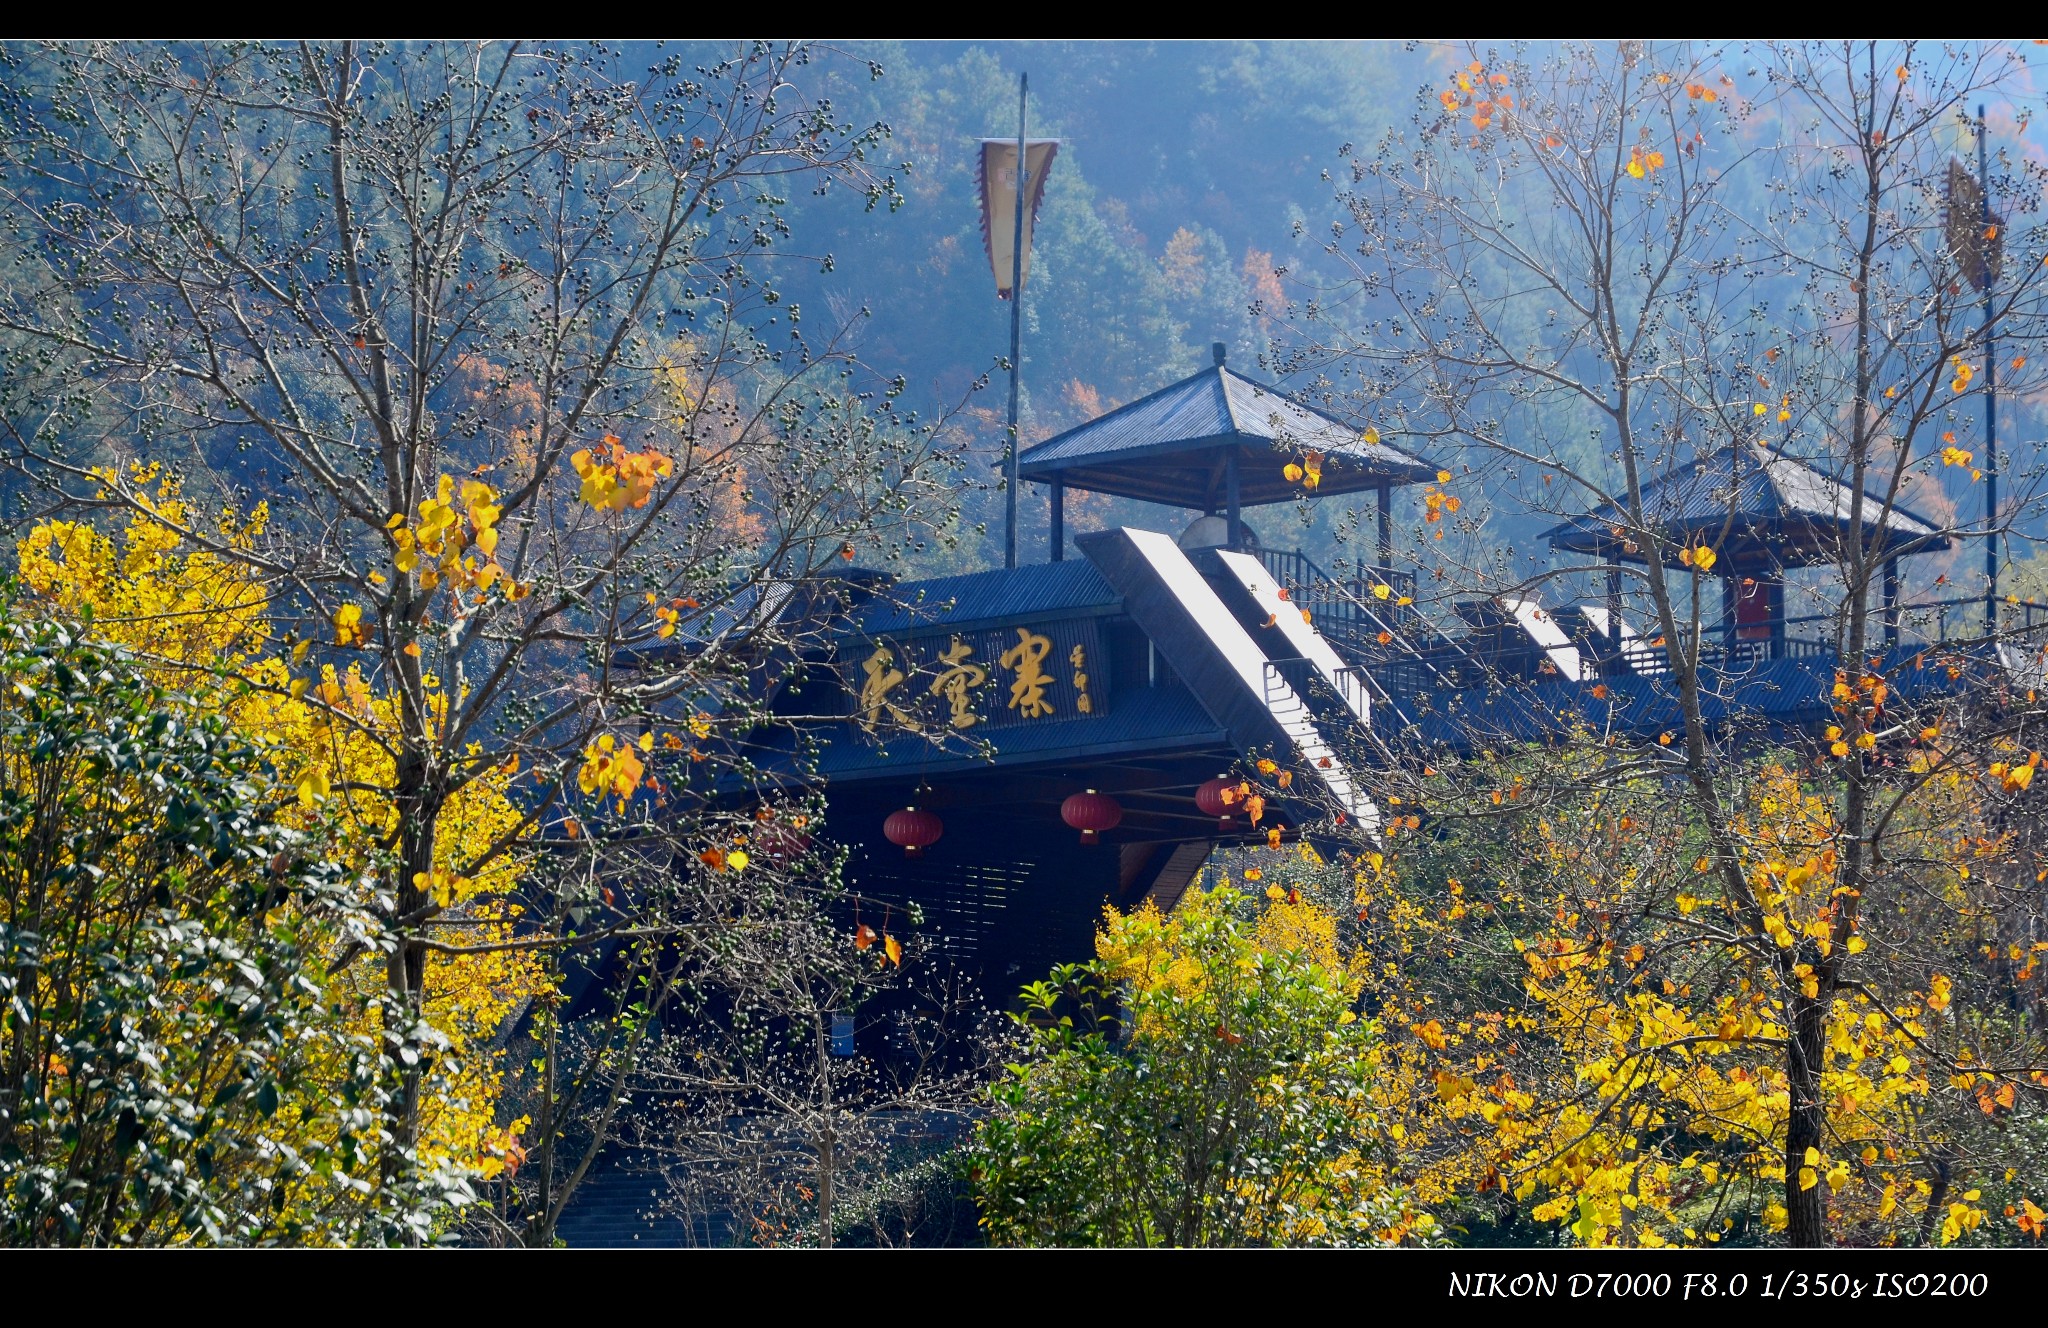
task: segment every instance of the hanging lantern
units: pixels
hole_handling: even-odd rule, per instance
[[[1220,776],[1211,779],[1199,786],[1196,792],[1197,807],[1204,814],[1218,817],[1218,829],[1230,829],[1233,806],[1242,803],[1245,789],[1242,781]]]
[[[1067,798],[1061,806],[1061,817],[1068,826],[1081,831],[1080,842],[1090,844],[1099,842],[1099,833],[1112,829],[1121,822],[1122,809],[1114,798],[1091,789]]]
[[[935,814],[912,806],[892,813],[886,818],[883,829],[885,837],[892,843],[904,848],[906,857],[921,857],[924,849],[940,840],[944,830],[943,821]]]
[[[812,847],[813,839],[808,833],[784,821],[777,820],[762,823],[753,831],[753,839],[760,852],[780,865],[800,858]]]

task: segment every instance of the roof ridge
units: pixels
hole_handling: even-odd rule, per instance
[[[1767,452],[1772,458],[1788,462],[1803,468],[1825,482],[1844,490],[1854,491],[1859,487],[1842,478],[1830,474],[1811,461],[1793,454],[1764,439],[1751,439],[1751,445]],[[1891,513],[1899,514],[1916,521],[1934,531],[1940,531],[1944,528],[1933,520],[1893,499],[1889,499],[1866,486],[1861,489],[1864,495],[1888,506]],[[1767,478],[1769,473],[1767,462],[1763,470]],[[1772,481],[1771,487],[1776,497],[1776,483]],[[1882,512],[1878,519],[1884,519]]]
[[[1206,375],[1224,367],[1209,365],[1195,373],[1168,383],[1157,389],[1037,442],[1019,452],[1018,457],[1020,464],[1032,453],[1052,446],[1075,434],[1155,401],[1178,389],[1194,384]],[[1227,412],[1228,392],[1223,393]]]
[[[1234,373],[1226,363],[1218,363],[1208,367],[1215,374],[1215,388],[1221,395],[1224,415],[1230,424],[1233,433],[1244,434],[1245,428],[1232,401],[1232,394],[1229,388],[1228,378],[1237,377],[1240,381],[1251,382],[1242,375]]]

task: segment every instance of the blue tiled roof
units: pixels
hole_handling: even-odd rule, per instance
[[[1032,472],[1114,461],[1153,452],[1212,445],[1227,439],[1273,444],[1291,451],[1315,450],[1410,479],[1432,478],[1437,466],[1389,442],[1366,443],[1357,429],[1288,397],[1281,389],[1248,379],[1219,364],[1027,449],[1019,456],[1020,471],[1032,479]]]
[[[1753,542],[1783,535],[1806,539],[1822,532],[1847,534],[1854,488],[1805,461],[1761,443],[1725,448],[1646,483],[1642,494],[1647,522],[1677,538],[1711,536],[1728,524],[1735,539]],[[1915,551],[1946,548],[1952,540],[1928,519],[1896,504],[1883,517],[1883,496],[1865,491],[1863,524],[1867,532],[1882,532],[1885,543],[1911,542]],[[1610,503],[1544,531],[1543,537],[1557,547],[1585,553],[1611,553],[1617,540],[1612,528],[1623,523],[1620,506]]]
[[[852,612],[847,624],[856,634],[907,633],[923,628],[999,621],[1017,616],[1111,611],[1121,603],[1121,599],[1088,561],[1074,560],[902,583],[878,592]]]

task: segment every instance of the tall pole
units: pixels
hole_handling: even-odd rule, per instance
[[[1017,540],[1018,462],[1021,344],[1022,267],[1028,171],[1025,134],[1028,87],[1028,74],[1020,74],[1019,121],[1017,146],[1016,196],[1011,303],[1010,387],[1005,472],[1005,568],[1014,569],[1017,564]]]
[[[1981,236],[1979,242],[1983,324],[1986,353],[1986,530],[1985,567],[1987,586],[1985,606],[1987,636],[1997,635],[1997,589],[1999,562],[1998,511],[1998,461],[1996,420],[1996,359],[1992,287],[1994,242]],[[1981,223],[1987,232],[1991,224],[1987,149],[1988,129],[1984,106],[1980,103],[1978,144]]]

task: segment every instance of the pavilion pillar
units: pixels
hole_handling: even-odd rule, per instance
[[[1391,483],[1382,483],[1377,490],[1377,541],[1379,565],[1383,570],[1391,571],[1392,561]]]
[[[1732,574],[1721,578],[1723,616],[1722,621],[1723,652],[1722,667],[1724,671],[1734,669],[1737,638],[1737,605],[1740,593],[1738,579]]]
[[[1883,567],[1883,610],[1885,643],[1888,649],[1895,649],[1900,643],[1901,626],[1900,621],[1898,564],[1896,556],[1885,560]]]
[[[1240,474],[1238,449],[1232,446],[1226,453],[1225,469],[1228,547],[1234,551],[1241,551],[1242,547]]]
[[[1049,528],[1050,562],[1064,561],[1064,485],[1062,481],[1055,479],[1049,482]]]
[[[1622,651],[1621,597],[1622,593],[1621,570],[1617,563],[1609,566],[1606,579],[1607,641],[1610,656],[1619,664]]]

